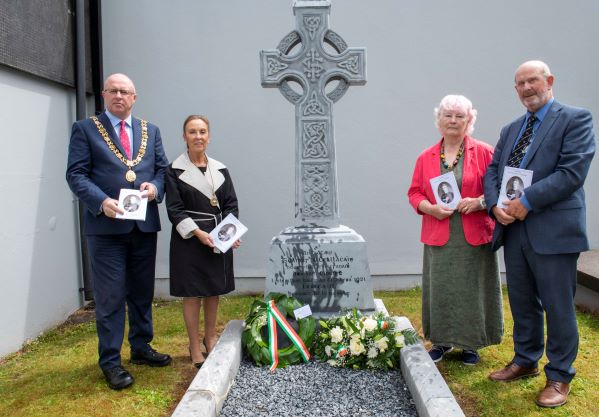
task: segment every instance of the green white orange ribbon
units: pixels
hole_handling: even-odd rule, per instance
[[[346,346],[341,345],[337,350],[335,356],[337,359],[341,357],[346,355],[349,351]]]
[[[280,312],[276,306],[275,301],[271,299],[267,305],[267,319],[269,338],[269,348],[272,360],[270,372],[274,372],[278,365],[278,347],[276,325],[278,323],[306,362],[310,359],[310,355],[303,341]]]

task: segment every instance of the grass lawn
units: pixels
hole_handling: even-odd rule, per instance
[[[153,368],[128,364],[128,347],[125,341],[123,363],[137,379],[133,387],[119,392],[108,389],[97,365],[97,342],[94,322],[59,326],[27,345],[23,350],[0,361],[0,416],[58,416],[62,417],[81,416],[170,416],[180,397],[195,374],[187,352],[187,340],[182,318],[180,302],[157,302],[154,309],[155,338],[154,347],[173,356],[173,365],[163,368]],[[576,365],[578,373],[573,384],[569,402],[563,407],[553,410],[539,408],[534,403],[534,398],[545,382],[544,376],[503,384],[491,382],[487,378],[488,373],[505,365],[512,357],[511,329],[513,325],[505,297],[506,333],[503,345],[490,347],[481,351],[482,362],[474,367],[465,367],[450,352],[440,364],[439,368],[468,417],[500,417],[556,416],[599,417],[599,317],[579,312],[580,349]],[[376,298],[382,298],[391,315],[407,315],[416,329],[420,330],[420,289],[410,291],[377,293]],[[219,325],[221,331],[230,319],[243,319],[252,301],[252,297],[223,297],[221,301]]]

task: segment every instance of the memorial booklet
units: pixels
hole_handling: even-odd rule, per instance
[[[124,214],[117,213],[116,218],[131,220],[138,220],[145,221],[148,200],[146,195],[148,191],[141,191],[133,189],[121,189],[119,194],[118,207],[124,211]]]
[[[234,243],[244,234],[248,231],[247,227],[240,222],[231,212],[210,232],[213,242],[217,249],[224,253],[229,250]]]
[[[525,188],[531,186],[533,175],[533,171],[529,170],[511,167],[505,167],[502,180],[497,206],[504,209],[507,206],[502,201],[509,200],[513,200],[522,196]]]
[[[435,198],[437,204],[449,209],[455,209],[461,199],[461,195],[457,183],[454,173],[451,171],[437,177],[429,179]]]

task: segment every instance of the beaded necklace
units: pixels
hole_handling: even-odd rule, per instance
[[[440,155],[441,161],[445,169],[452,171],[457,164],[458,164],[460,159],[464,152],[464,144],[463,140],[456,156],[456,157],[451,165],[448,164],[445,158],[445,154],[444,141],[441,145],[441,153]]]

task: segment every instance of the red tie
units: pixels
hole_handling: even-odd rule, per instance
[[[129,137],[126,130],[126,122],[123,120],[121,120],[120,137],[121,144],[123,147],[128,158],[129,159],[131,159],[131,151]]]

